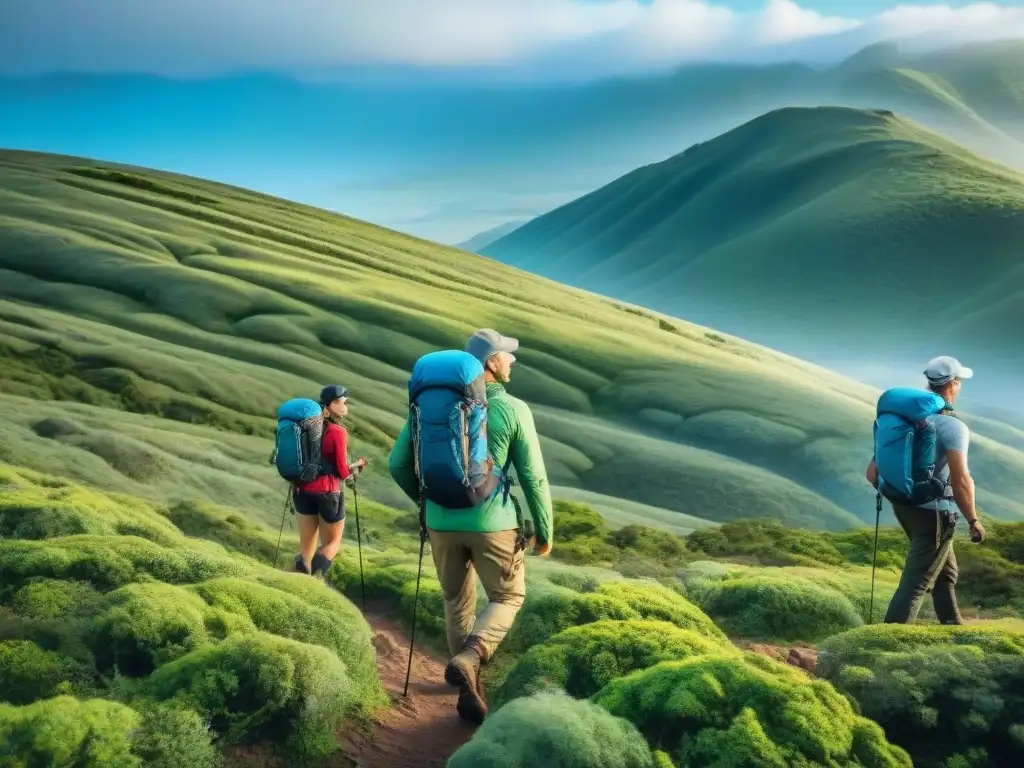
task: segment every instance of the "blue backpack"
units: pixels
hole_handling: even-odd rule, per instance
[[[321,406],[309,398],[295,398],[284,402],[278,409],[274,451],[271,458],[282,478],[292,484],[309,483],[327,472],[321,456],[321,443],[325,427]]]
[[[457,350],[445,350],[425,354],[415,363],[408,385],[411,433],[414,450],[414,465],[422,497],[448,509],[462,509],[475,506],[491,497],[506,476],[507,468],[496,470],[488,448],[486,391],[483,365],[471,354]]]
[[[946,483],[934,475],[937,456],[935,427],[926,419],[948,408],[946,401],[936,393],[914,388],[900,387],[884,391],[878,401],[873,429],[874,437],[874,457],[878,475],[878,492],[893,503],[908,506],[918,506],[944,496]]]

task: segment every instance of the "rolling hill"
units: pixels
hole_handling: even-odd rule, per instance
[[[133,75],[58,74],[34,78],[0,78],[0,146],[109,159],[216,179],[336,210],[442,242],[463,242],[474,234],[509,221],[531,218],[577,197],[641,165],[659,160],[686,146],[709,139],[775,108],[829,104],[895,110],[1001,162],[1019,164],[1024,156],[1019,64],[1024,58],[1024,42],[962,44],[923,55],[891,45],[873,46],[824,71],[802,64],[690,64],[668,73],[635,75],[580,83],[466,83],[410,81],[383,87],[373,82],[307,82],[265,73],[192,80]]]
[[[1013,386],[1024,374],[1016,331],[1024,321],[1024,264],[1019,253],[1024,231],[1024,176],[988,161],[898,115],[883,111],[823,107],[779,109],[665,160],[638,169],[593,192],[532,221],[483,249],[483,254],[554,279],[720,328],[856,376],[869,368],[912,371],[935,354],[952,354],[970,362],[979,373],[963,395],[1019,414],[1024,406],[1012,399]]]
[[[58,464],[72,478],[170,503],[198,499],[245,507],[255,519],[272,524],[280,515],[284,487],[268,464],[274,408],[285,398],[317,392],[323,383],[341,381],[352,389],[354,450],[381,464],[406,412],[406,379],[416,357],[437,347],[460,346],[475,327],[494,326],[523,340],[511,391],[533,404],[552,484],[577,489],[591,502],[613,507],[616,498],[709,521],[766,515],[812,527],[843,528],[873,517],[872,496],[862,479],[874,391],[799,360],[691,324],[575,290],[500,264],[324,211],[196,179],[68,157],[7,151],[0,158],[0,408],[3,414],[0,459],[43,471]],[[1006,442],[1010,431],[971,446],[981,501],[989,515],[1024,518],[1024,451]],[[404,509],[407,501],[379,469],[368,477],[368,496]]]

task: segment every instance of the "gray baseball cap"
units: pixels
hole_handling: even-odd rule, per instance
[[[501,335],[493,329],[485,328],[476,331],[469,338],[466,345],[465,351],[471,354],[483,363],[491,356],[500,352],[505,352],[511,354],[517,350],[519,346],[518,339]],[[515,360],[514,354],[511,359]]]
[[[945,384],[955,378],[968,379],[973,376],[973,369],[964,366],[955,358],[947,356],[941,356],[933,359],[926,366],[924,374],[932,384],[940,385]]]

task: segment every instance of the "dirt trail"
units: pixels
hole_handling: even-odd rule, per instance
[[[387,611],[379,606],[368,605],[365,617],[372,629],[381,681],[392,698],[392,708],[382,712],[375,720],[372,736],[350,735],[344,739],[343,753],[360,768],[442,768],[449,757],[474,734],[474,727],[460,719],[455,708],[459,691],[444,682],[444,662],[416,648],[414,653],[407,699],[402,696],[408,660],[409,638]]]

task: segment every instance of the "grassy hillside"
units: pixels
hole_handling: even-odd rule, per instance
[[[524,346],[511,391],[533,403],[552,482],[720,522],[757,512],[816,527],[845,527],[871,516],[871,497],[861,480],[874,393],[815,367],[692,325],[588,295],[498,264],[325,212],[197,180],[61,157],[8,153],[0,165],[0,377],[6,454],[44,472],[61,463],[75,476],[158,496],[245,501],[257,518],[270,521],[279,513],[284,488],[268,464],[272,413],[286,397],[315,394],[326,382],[341,381],[352,388],[354,449],[381,463],[405,413],[405,381],[416,356],[441,346],[461,346],[473,328],[488,324],[520,337]],[[1020,516],[1011,484],[981,497],[993,515]],[[402,507],[393,485],[379,474],[370,496]]]
[[[324,583],[274,568],[284,488],[267,462],[272,411],[279,400],[339,379],[353,388],[353,449],[381,463],[402,417],[406,370],[421,351],[459,343],[475,325],[494,324],[525,341],[514,385],[534,406],[557,496],[553,557],[527,561],[527,601],[486,673],[492,714],[450,765],[496,766],[593,755],[640,768],[735,762],[738,755],[784,754],[791,763],[883,767],[1024,759],[1016,734],[1021,674],[1021,523],[991,524],[992,541],[974,548],[960,541],[963,603],[972,627],[906,627],[924,650],[908,654],[906,633],[868,625],[871,529],[822,532],[784,528],[777,519],[804,520],[808,528],[842,528],[858,519],[827,494],[871,510],[860,475],[873,392],[818,368],[702,328],[563,287],[492,262],[311,209],[191,179],[64,158],[9,153],[0,164],[0,344],[0,763],[116,768],[351,764],[337,749],[388,702],[374,667],[377,644],[353,602],[360,593],[391,606],[405,624],[417,616],[417,644],[443,646],[441,587],[427,565],[416,605],[417,523],[382,472],[371,465],[361,497],[362,564],[350,532]],[[785,664],[751,642],[828,647],[823,680]],[[889,526],[881,535],[875,610],[892,596],[905,544]],[[1014,472],[1016,429],[993,423],[1003,442],[980,438],[980,470]],[[1009,492],[982,498],[992,513],[1017,515]],[[288,524],[281,550],[285,563],[297,542]],[[713,524],[755,514],[776,520]],[[967,696],[972,684],[991,693],[987,699]]]
[[[934,354],[955,354],[979,372],[964,394],[1020,413],[1024,408],[1009,395],[1024,371],[1014,331],[1024,319],[1024,272],[1017,249],[1024,232],[1024,176],[981,158],[902,117],[886,112],[825,107],[779,109],[661,162],[642,167],[593,192],[532,221],[483,250],[485,254],[553,278],[703,322],[852,373],[874,366],[915,370]]]

